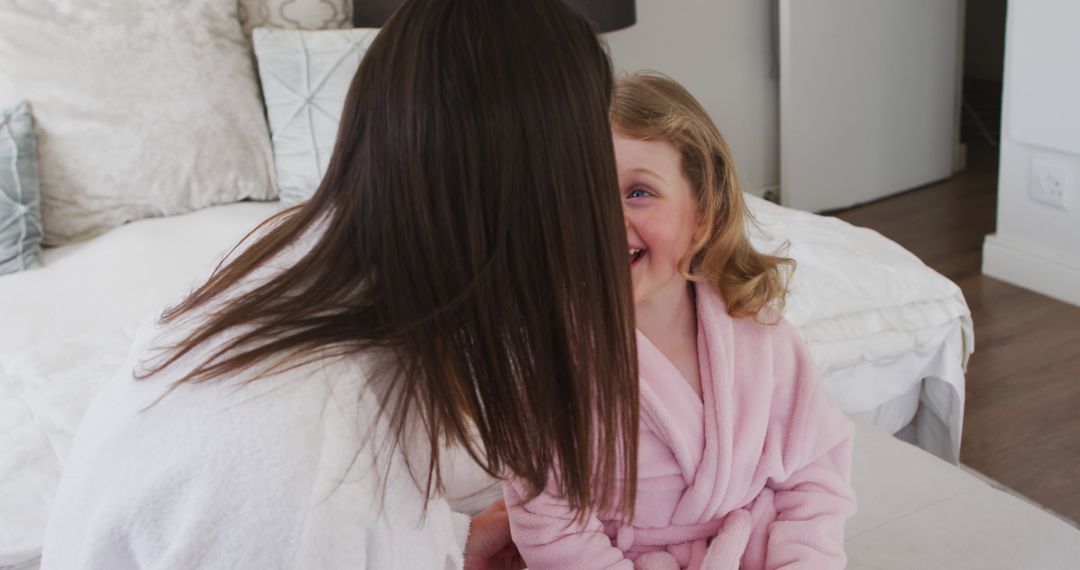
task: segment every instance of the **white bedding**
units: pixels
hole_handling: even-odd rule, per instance
[[[873,361],[868,360],[848,368],[824,371],[823,379],[830,392],[847,412],[889,433],[893,433],[952,463],[958,463],[963,418],[964,372],[962,364],[969,353],[965,323],[958,319],[944,324],[926,341],[903,353]]]
[[[277,203],[243,203],[213,208],[178,217],[138,221],[84,243],[44,251],[44,268],[0,279],[0,565],[17,563],[36,555],[63,460],[83,411],[95,390],[123,360],[133,331],[146,316],[180,297],[197,277],[207,273],[222,254],[260,221],[278,210]],[[909,415],[929,417],[915,427],[928,426],[926,441],[948,441],[936,453],[948,456],[948,445],[958,445],[963,398],[963,366],[972,347],[970,315],[957,286],[927,268],[911,254],[877,234],[837,220],[785,209],[751,197],[750,204],[760,221],[774,236],[759,236],[758,245],[771,248],[787,238],[793,244],[788,253],[800,261],[786,315],[805,337],[830,389],[847,411],[878,421],[893,432]],[[913,389],[922,405],[910,412]]]
[[[782,207],[747,194],[748,205],[764,231],[754,236],[754,244],[764,251],[773,251],[790,241],[787,253],[798,261],[785,316],[803,335],[807,341],[818,346],[814,356],[820,366],[826,369],[842,369],[863,362],[888,358],[924,344],[940,325],[956,320],[963,322],[966,343],[972,343],[970,312],[957,285],[924,265],[915,255],[870,229],[853,226],[841,220]],[[845,342],[852,339],[864,339],[856,350]]]
[[[947,461],[958,463],[965,391],[964,371],[975,344],[970,311],[958,286],[922,263],[916,256],[872,230],[851,225],[839,219],[788,209],[748,195],[747,202],[763,231],[753,236],[756,247],[770,252],[788,244],[787,255],[798,260],[785,315],[804,337],[829,389],[845,410],[894,434],[913,419],[911,440]],[[904,420],[913,392],[918,393],[918,405],[911,416]]]

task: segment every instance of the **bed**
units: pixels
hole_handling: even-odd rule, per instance
[[[52,494],[63,468],[63,461],[83,412],[98,386],[123,364],[133,331],[147,316],[180,297],[256,224],[281,209],[279,202],[245,202],[209,208],[183,215],[132,222],[91,240],[43,251],[44,267],[0,278],[0,313],[6,316],[0,327],[0,522],[0,564],[37,556]],[[970,318],[955,286],[921,264],[913,256],[881,236],[836,220],[784,208],[750,197],[750,205],[760,224],[762,247],[786,243],[799,264],[786,314],[807,340],[829,389],[849,414],[890,434],[926,416],[959,420],[960,411],[948,407],[942,417],[924,404],[936,395],[927,392],[927,378],[940,379],[948,388],[946,403],[956,404],[963,393],[963,362],[970,350]],[[951,427],[942,419],[927,432],[953,442]],[[842,277],[857,266],[864,277],[857,280]]]
[[[886,238],[837,220],[790,210],[750,198],[751,207],[762,227],[762,244],[787,242],[799,264],[787,315],[807,340],[831,391],[858,422],[854,476],[861,510],[848,525],[850,568],[912,567],[1067,568],[1066,561],[1080,562],[1080,532],[1065,522],[889,434],[925,415],[939,420],[938,409],[922,410],[937,395],[927,391],[927,377],[963,394],[963,361],[970,352],[970,317],[953,287]],[[44,268],[0,278],[0,411],[0,566],[32,565],[39,552],[51,497],[82,413],[96,389],[123,361],[135,327],[160,307],[181,297],[247,231],[282,207],[276,202],[246,202],[204,209],[190,214],[133,222],[88,241],[44,251]],[[850,271],[856,265],[867,275],[861,280],[819,277],[821,273]],[[920,300],[909,288],[921,278],[931,285]],[[884,299],[908,302],[887,304],[873,299]]]
[[[259,29],[255,26],[347,28],[347,0],[239,0],[217,0],[190,6],[169,0],[114,0],[109,3],[80,2],[77,14],[69,11],[71,0],[41,0],[0,6],[0,109],[17,93],[29,99],[45,135],[39,142],[45,237],[68,243],[42,251],[40,267],[0,276],[0,568],[35,568],[54,491],[81,415],[98,387],[123,364],[134,329],[148,316],[182,297],[247,231],[316,185],[337,125],[333,114],[359,58],[377,30],[306,32]],[[956,467],[963,419],[964,369],[974,346],[970,314],[959,288],[896,244],[871,231],[838,220],[783,208],[748,195],[748,204],[760,226],[753,239],[762,250],[783,249],[798,262],[785,315],[805,339],[831,394],[859,424],[854,473],[862,507],[847,529],[852,568],[931,567],[1080,567],[1080,531]],[[85,50],[85,38],[93,36],[96,50]],[[14,211],[20,215],[34,209],[21,204]],[[210,33],[216,41],[191,42]],[[135,11],[147,18],[124,20]]]

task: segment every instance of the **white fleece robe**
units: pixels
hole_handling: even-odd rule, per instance
[[[376,427],[373,440],[363,438],[375,415],[378,400],[366,384],[364,357],[327,359],[241,386],[241,378],[181,385],[168,394],[169,386],[204,353],[200,351],[161,374],[136,382],[130,370],[162,330],[152,322],[140,330],[126,371],[107,384],[88,409],[69,455],[51,513],[42,563],[44,569],[302,569],[461,569],[470,518],[454,512],[443,497],[434,497],[424,511],[424,497],[403,467],[402,452],[380,455],[370,441],[381,441],[386,422]],[[173,327],[163,338],[179,339],[185,329]],[[421,445],[405,451],[426,457]],[[391,474],[382,487],[387,460]]]

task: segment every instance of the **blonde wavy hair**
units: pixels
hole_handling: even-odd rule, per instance
[[[764,307],[770,306],[777,310],[777,321],[786,301],[789,279],[795,268],[795,260],[786,257],[758,252],[749,241],[748,228],[757,224],[744,201],[730,150],[719,130],[696,99],[681,85],[667,76],[654,72],[642,72],[621,77],[616,83],[611,111],[612,127],[622,135],[643,140],[664,140],[674,145],[680,156],[683,174],[697,193],[700,220],[703,231],[679,264],[680,271],[689,281],[709,283],[721,294],[732,317],[757,317]]]

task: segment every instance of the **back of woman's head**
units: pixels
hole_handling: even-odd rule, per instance
[[[440,441],[465,445],[492,474],[513,473],[536,492],[553,472],[573,508],[632,506],[637,424],[636,360],[625,240],[607,111],[612,90],[612,73],[606,53],[584,18],[558,0],[411,0],[391,17],[363,59],[347,97],[335,150],[325,178],[310,202],[291,212],[165,318],[172,319],[216,298],[317,225],[325,228],[308,253],[269,282],[232,300],[173,353],[172,359],[234,327],[252,326],[186,379],[199,382],[287,356],[301,358],[332,347],[345,354],[378,347],[395,355],[395,365],[380,378],[393,392],[385,410],[400,438],[408,422],[420,422],[433,444],[432,466],[437,464]],[[614,496],[610,483],[616,476],[630,479],[622,495]],[[439,483],[438,471],[425,464],[428,486]]]
[[[692,281],[705,281],[721,293],[732,317],[757,317],[763,307],[771,306],[782,311],[787,293],[787,279],[795,264],[792,259],[761,253],[754,249],[747,230],[754,223],[742,195],[731,151],[719,130],[696,98],[675,80],[656,72],[641,72],[618,78],[610,112],[614,129],[631,138],[665,140],[671,143],[679,153],[683,173],[696,193],[700,217],[704,230],[680,264],[685,276]]]

